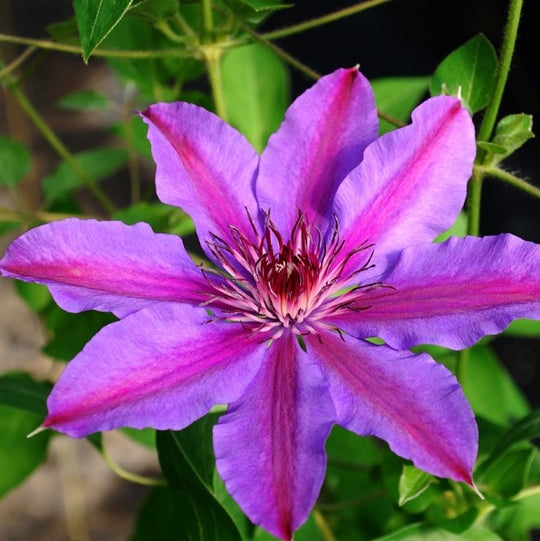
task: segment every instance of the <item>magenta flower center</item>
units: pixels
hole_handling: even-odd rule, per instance
[[[221,270],[204,271],[214,295],[204,304],[219,308],[223,315],[219,317],[228,321],[242,323],[254,332],[270,331],[276,337],[282,334],[284,329],[289,329],[296,334],[307,334],[334,327],[324,322],[325,317],[341,310],[362,310],[369,307],[361,305],[360,298],[366,291],[383,285],[378,282],[364,284],[354,283],[354,276],[371,268],[372,245],[365,243],[345,253],[336,221],[326,242],[319,230],[310,225],[301,211],[286,242],[267,214],[262,234],[253,225],[254,237],[248,238],[235,227],[230,225],[232,242],[227,242],[213,234],[209,247]]]

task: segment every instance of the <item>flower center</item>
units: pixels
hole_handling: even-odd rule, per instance
[[[205,304],[216,308],[222,313],[215,317],[229,321],[242,323],[254,332],[271,331],[276,338],[289,327],[296,334],[318,333],[322,328],[335,327],[324,323],[325,316],[344,310],[361,310],[367,308],[358,303],[360,296],[366,291],[381,286],[381,283],[353,284],[353,276],[371,268],[372,246],[365,243],[348,252],[344,252],[336,219],[328,240],[324,241],[320,231],[309,223],[300,211],[287,243],[267,214],[261,235],[250,218],[256,238],[250,239],[233,226],[229,226],[233,240],[230,244],[214,234],[208,245],[221,270],[204,268],[203,271],[212,290],[212,296]]]

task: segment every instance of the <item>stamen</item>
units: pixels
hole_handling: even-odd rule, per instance
[[[202,274],[214,293],[202,305],[214,307],[218,314],[214,318],[242,324],[254,333],[268,333],[277,338],[287,329],[300,336],[313,333],[317,334],[328,325],[323,322],[325,316],[347,310],[358,311],[367,310],[370,306],[361,302],[363,294],[386,285],[376,282],[351,284],[352,280],[358,275],[373,268],[374,245],[366,242],[343,254],[344,241],[340,239],[338,218],[334,215],[334,221],[329,238],[326,242],[320,229],[310,224],[300,210],[286,242],[270,216],[270,211],[263,213],[262,233],[250,213],[246,210],[253,233],[251,239],[235,226],[229,225],[231,244],[212,232],[208,243],[209,251],[220,268],[201,267]],[[353,260],[370,249],[370,254],[351,271]]]

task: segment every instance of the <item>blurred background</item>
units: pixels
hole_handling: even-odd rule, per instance
[[[431,74],[446,55],[479,32],[483,32],[495,46],[499,47],[508,2],[501,0],[459,0],[443,3],[426,0],[396,0],[363,13],[277,42],[281,47],[322,75],[339,67],[358,64],[368,78]],[[49,460],[39,473],[0,502],[0,539],[7,541],[85,539],[110,541],[128,538],[134,513],[146,489],[118,480],[107,468],[99,456],[86,442],[54,438]],[[62,96],[78,90],[96,90],[125,103],[125,91],[104,60],[92,57],[86,67],[78,55],[42,51],[34,56],[32,68],[24,84],[27,96],[68,147],[74,152],[115,140],[108,130],[111,121],[104,112],[80,113],[62,111],[55,105]],[[0,371],[25,369],[41,378],[58,369],[40,351],[44,338],[38,321],[13,292],[10,281],[0,279]],[[492,234],[507,231],[532,241],[540,242],[540,201],[496,180],[488,179],[484,185],[481,233]],[[539,38],[533,2],[527,1],[525,7],[516,53],[501,111],[502,115],[525,112],[540,118],[540,85],[536,54]],[[31,124],[12,96],[2,86],[0,97],[0,132],[26,144],[33,152],[33,169],[24,181],[24,199],[28,208],[38,208],[40,200],[39,182],[59,164],[57,156]],[[43,39],[46,25],[73,16],[70,0],[0,0],[0,33]],[[535,406],[540,406],[540,342],[535,339],[500,337],[493,344],[510,372]],[[280,28],[353,4],[353,2],[313,0],[296,2],[295,7],[278,12],[263,24],[263,30]],[[157,476],[159,469],[154,454],[114,434],[107,444],[113,457],[127,468]],[[504,163],[507,168],[538,186],[540,182],[540,142],[533,139]],[[124,170],[107,180],[107,188],[119,202],[127,196]],[[306,76],[292,70],[291,96],[295,97],[313,83]],[[23,50],[19,46],[0,43],[0,55],[6,64]],[[143,183],[151,190],[153,170],[151,164],[142,164]],[[10,206],[9,194],[0,191],[0,206]],[[0,252],[7,246],[8,237],[0,237]],[[90,211],[97,212],[90,199],[87,204]],[[195,84],[206,88],[207,82],[203,79]],[[118,114],[132,114],[131,109]]]

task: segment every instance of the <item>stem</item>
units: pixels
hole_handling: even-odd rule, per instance
[[[16,59],[7,66],[0,71],[0,79],[5,76],[9,74],[13,71],[18,67],[37,50],[35,47],[27,47]]]
[[[108,197],[87,174],[67,148],[60,140],[48,125],[43,118],[32,105],[20,89],[13,83],[9,83],[7,86],[22,108],[45,138],[54,149],[71,167],[109,214],[113,213],[115,209],[113,202]]]
[[[507,23],[504,33],[499,65],[496,76],[495,85],[477,136],[479,141],[489,141],[495,125],[509,72],[516,41],[523,0],[510,0]],[[475,168],[468,189],[468,233],[475,236],[479,235],[480,211],[482,184],[485,173]],[[477,164],[482,165],[486,155],[484,151],[479,150],[477,158]]]
[[[40,211],[30,214],[20,211],[4,208],[6,207],[0,207],[0,222],[29,222],[37,219],[42,222],[51,222],[73,217],[75,216],[74,214],[54,213]],[[83,218],[83,216],[79,216],[77,217]],[[86,219],[88,216],[84,216]]]
[[[314,80],[318,79],[322,76],[290,55],[278,46],[273,43],[264,35],[259,35],[243,23],[239,22],[240,27],[250,35],[254,40],[263,44],[269,48],[285,61]]]
[[[318,529],[322,536],[325,541],[336,541],[336,539],[333,534],[333,533],[324,516],[319,510],[315,509],[313,511],[313,517]]]
[[[206,66],[216,112],[226,123],[228,119],[228,114],[223,89],[223,83],[221,69],[221,61],[223,53],[222,49],[211,44],[209,45],[201,45],[200,47]]]
[[[468,207],[468,235],[479,236],[481,196],[482,188],[482,182],[485,175],[482,169],[475,168],[468,186],[467,209]]]
[[[522,8],[523,0],[510,0],[507,23],[504,34],[497,73],[496,75],[495,86],[478,132],[478,140],[487,142],[490,138],[495,125],[508,76],[514,51]]]
[[[212,4],[211,0],[201,0],[201,17],[202,23],[201,32],[201,43],[214,43],[214,32],[213,19]]]
[[[108,467],[118,476],[123,479],[138,484],[148,486],[162,486],[166,485],[165,480],[161,479],[152,478],[131,472],[123,468],[114,462],[105,450],[103,448],[100,453]]]
[[[92,56],[99,57],[133,58],[137,59],[152,58],[157,58],[165,56],[182,57],[196,57],[197,51],[183,48],[170,48],[155,50],[125,50],[103,49],[98,49],[92,52]],[[82,47],[70,45],[47,40],[27,38],[9,35],[0,33],[0,42],[6,42],[27,45],[42,49],[52,50],[82,55]]]
[[[478,165],[474,167],[487,176],[490,176],[506,182],[533,196],[540,198],[540,188],[537,187],[520,178],[513,174],[495,166],[487,167]]]
[[[263,34],[263,37],[267,39],[277,39],[290,36],[314,28],[324,25],[363,11],[381,4],[389,2],[391,0],[367,0],[354,5],[334,12],[329,14],[325,15],[288,27]]]

